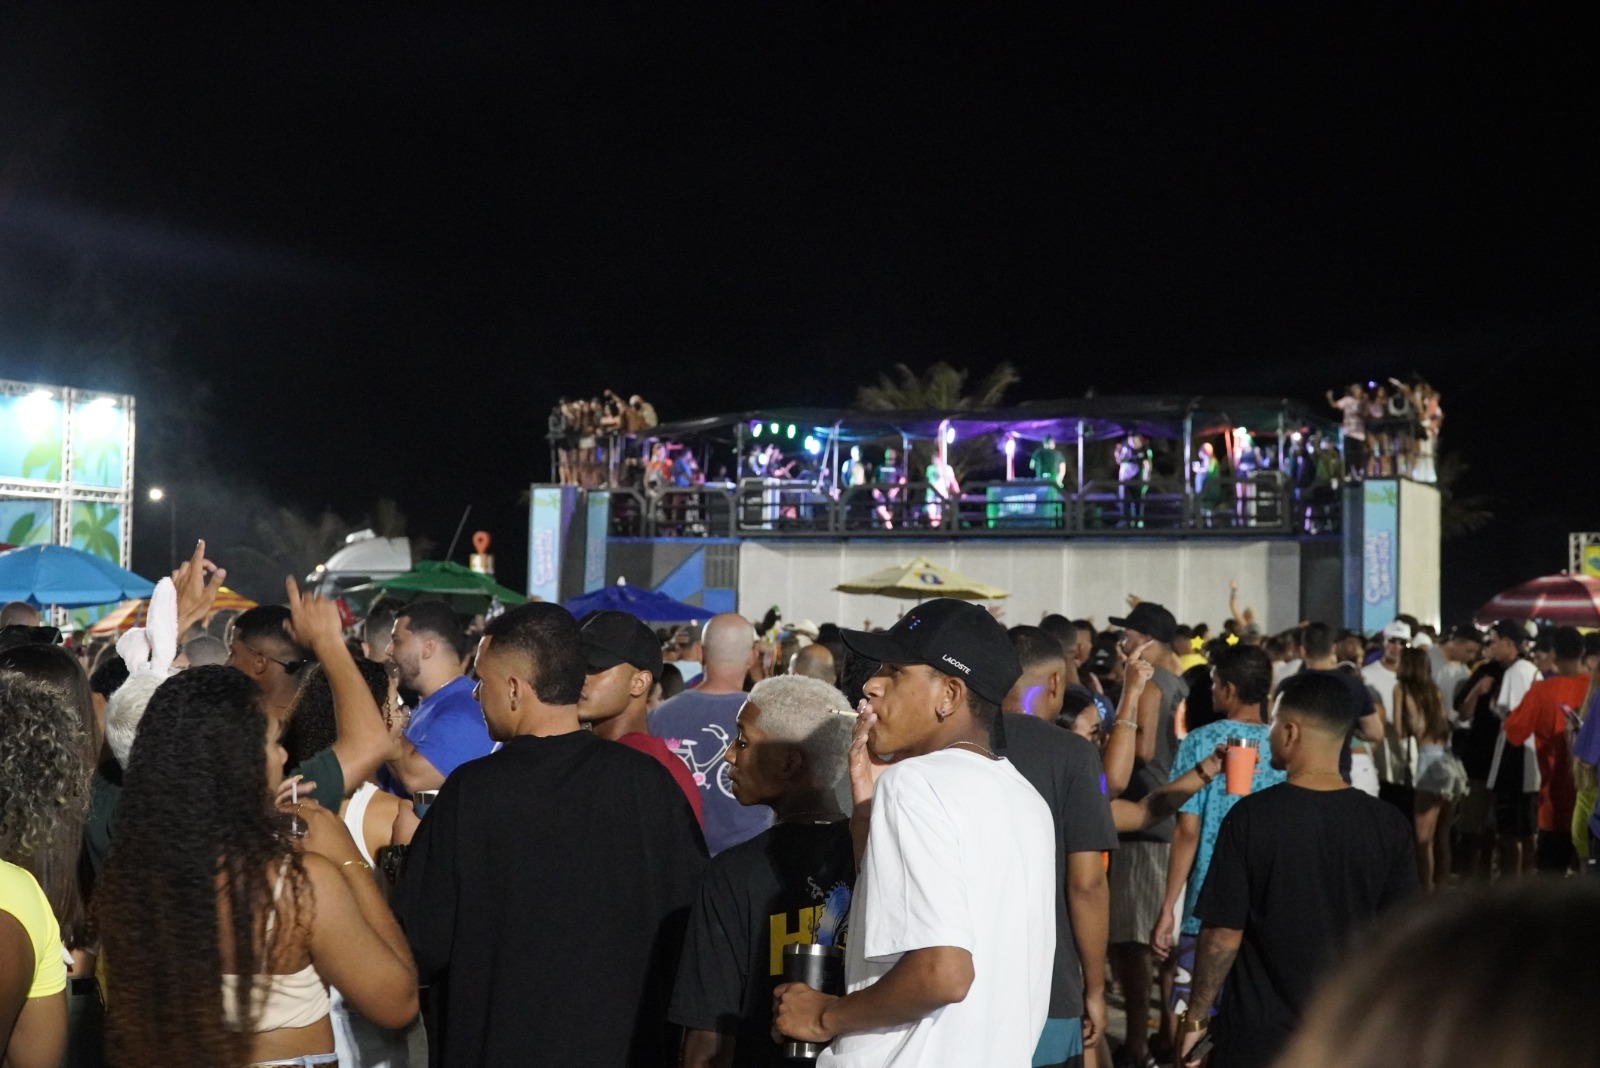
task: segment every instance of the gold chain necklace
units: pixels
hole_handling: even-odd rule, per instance
[[[958,740],[947,745],[941,748],[942,751],[961,746],[967,747],[977,752],[981,753],[991,760],[996,760],[1000,759],[990,750],[976,743],[963,740]]]

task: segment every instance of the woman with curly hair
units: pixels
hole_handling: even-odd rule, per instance
[[[252,1064],[319,1065],[336,1063],[325,983],[335,984],[358,1010],[381,1026],[402,1027],[418,1013],[415,971],[404,939],[355,843],[336,815],[307,800],[297,808],[308,829],[297,841],[273,803],[286,762],[277,722],[263,713],[256,685],[238,670],[217,666],[191,669],[163,683],[145,710],[129,759],[112,847],[97,889],[94,911],[106,958],[109,1053],[113,1062],[126,1065],[223,1066]]]
[[[309,668],[291,711],[282,737],[290,768],[301,766],[317,753],[336,745],[339,734],[336,707],[338,698],[321,664]],[[391,843],[393,822],[401,807],[401,798],[380,789],[370,778],[356,787],[338,811],[368,862]],[[389,739],[389,749],[383,760],[397,759],[403,754],[402,735],[410,714],[403,705],[395,682],[382,664],[361,656],[354,660],[371,695]]]
[[[86,794],[86,771],[82,743],[69,702],[62,690],[14,671],[0,671],[0,1061],[12,1067],[59,1064],[65,1051],[67,1036],[66,969],[63,960],[61,929],[53,904],[32,873],[42,871],[47,879],[59,873],[59,848],[81,825]],[[68,901],[75,898],[76,886],[67,874]]]
[[[87,944],[86,913],[77,875],[88,794],[88,781],[94,765],[92,696],[86,675],[72,654],[58,645],[29,644],[0,651],[0,672],[21,675],[46,687],[52,695],[45,718],[35,725],[38,732],[27,751],[18,754],[15,764],[0,775],[0,793],[5,790],[7,778],[15,784],[12,799],[0,804],[0,828],[25,822],[33,828],[38,838],[26,846],[0,829],[0,857],[29,869],[44,890],[69,948],[78,950]],[[81,962],[74,974],[90,975],[93,962]]]

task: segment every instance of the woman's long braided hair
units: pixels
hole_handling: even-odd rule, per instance
[[[220,1067],[245,1061],[249,1029],[229,1030],[224,1021],[219,911],[231,916],[233,971],[237,976],[237,1004],[248,1014],[256,977],[272,970],[265,942],[266,919],[273,911],[274,882],[283,871],[285,892],[280,901],[275,944],[303,936],[310,926],[310,892],[304,872],[268,796],[265,747],[268,726],[254,682],[233,668],[210,666],[188,670],[164,682],[149,701],[130,754],[108,859],[95,895],[94,915],[104,948],[107,969],[108,1045],[113,1063]]]

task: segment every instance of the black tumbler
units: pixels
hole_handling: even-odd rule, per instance
[[[783,949],[783,982],[799,982],[825,994],[841,996],[845,993],[844,964],[844,952],[840,947],[812,944],[788,944]],[[789,1040],[783,1044],[782,1056],[789,1060],[815,1060],[827,1043],[823,1043]]]

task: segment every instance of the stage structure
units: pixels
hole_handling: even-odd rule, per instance
[[[1043,610],[1104,618],[1123,609],[1127,593],[1165,602],[1182,618],[1218,620],[1226,610],[1228,581],[1236,578],[1265,626],[1277,629],[1311,617],[1359,626],[1368,613],[1347,597],[1351,571],[1364,563],[1348,551],[1347,512],[1361,509],[1361,483],[1344,479],[1338,424],[1289,399],[1223,397],[1106,397],[1032,404],[992,411],[898,412],[765,408],[657,426],[639,440],[638,456],[620,464],[618,483],[600,491],[540,484],[532,488],[529,594],[564,601],[622,578],[708,608],[760,614],[777,603],[788,617],[890,623],[905,604],[833,592],[847,578],[923,555],[1009,591],[1007,622],[1034,622]],[[1425,571],[1426,531],[1407,532],[1413,555],[1394,564],[1417,589],[1394,601],[1424,608],[1432,582],[1432,616],[1437,614],[1437,527],[1431,577]]]
[[[132,396],[37,384],[0,380],[0,543],[15,546],[45,544],[72,546],[127,567],[130,561],[134,449],[135,402]]]

